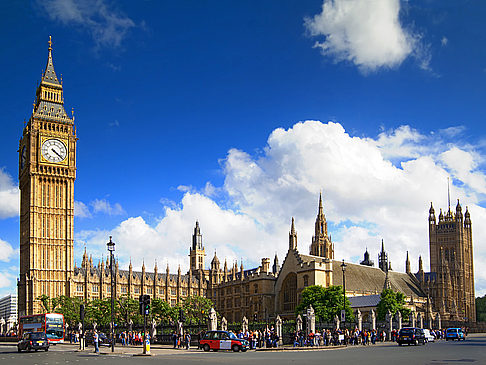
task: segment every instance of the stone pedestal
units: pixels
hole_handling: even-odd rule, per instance
[[[299,313],[296,319],[296,332],[298,332],[302,331],[303,323],[302,318]]]
[[[393,328],[393,316],[389,309],[386,314],[387,332],[387,340],[390,341],[391,341],[391,336]]]
[[[397,311],[396,315],[397,325],[397,330],[400,330],[402,327],[402,316],[400,311]]]
[[[418,313],[417,316],[417,322],[416,326],[420,328],[423,328],[423,317],[421,313]]]
[[[362,314],[360,310],[358,308],[355,313],[356,323],[359,331],[362,331]]]
[[[315,333],[315,312],[312,306],[308,306],[310,307],[307,310],[307,314],[306,319],[307,323],[306,329],[307,335],[310,333]]]
[[[282,328],[282,320],[280,316],[278,314],[275,323],[275,330],[278,337],[279,339],[278,344],[280,347],[283,343],[282,337],[283,333]]]
[[[372,330],[376,330],[376,314],[374,310],[372,309],[371,308],[370,314],[371,324],[371,328]]]

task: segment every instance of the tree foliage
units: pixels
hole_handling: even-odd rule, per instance
[[[61,296],[55,299],[56,305],[55,312],[60,313],[64,315],[65,322],[71,327],[76,326],[80,321],[80,306],[82,302],[79,298],[73,297],[73,298],[65,296]]]
[[[482,296],[484,297],[480,297],[476,298],[476,320],[479,322],[486,322],[486,295]]]
[[[175,322],[178,320],[179,310],[179,306],[171,307],[168,302],[162,299],[156,298],[151,301],[151,312],[154,319],[158,322]]]
[[[302,292],[302,298],[301,302],[296,309],[296,313],[303,313],[311,304],[314,309],[317,318],[323,321],[329,322],[333,321],[336,315],[340,317],[341,310],[343,309],[343,291],[342,286],[332,286],[325,288],[319,285],[315,285],[305,288]],[[345,309],[346,319],[349,321],[354,321],[354,316],[348,298],[346,298]]]
[[[201,296],[188,296],[182,303],[182,307],[187,321],[190,321],[194,323],[201,323],[205,322],[209,314],[210,309],[214,306],[213,302],[209,299]]]
[[[380,296],[380,301],[377,306],[377,316],[379,320],[384,320],[389,309],[392,315],[394,315],[399,311],[403,317],[408,317],[410,313],[410,310],[404,307],[405,303],[405,295],[400,292],[396,292],[391,289],[384,289]]]

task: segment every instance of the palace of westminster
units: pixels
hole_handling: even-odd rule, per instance
[[[19,147],[20,225],[20,276],[18,282],[18,304],[19,316],[42,311],[38,297],[43,294],[53,297],[63,295],[82,298],[86,301],[111,296],[109,263],[99,262],[96,266],[85,250],[80,268],[75,266],[73,248],[74,226],[74,183],[76,176],[76,148],[77,140],[74,117],[69,117],[64,108],[63,84],[54,71],[52,55],[52,43],[49,39],[47,64],[37,89],[32,115],[24,127]],[[299,253],[294,218],[291,223],[288,250],[281,266],[276,255],[272,264],[270,258],[262,258],[260,267],[248,269],[236,264],[222,264],[215,253],[208,269],[205,264],[205,254],[200,225],[196,222],[189,252],[189,271],[183,275],[179,267],[177,274],[171,274],[168,267],[160,272],[157,265],[150,271],[133,271],[131,262],[128,270],[120,270],[117,261],[114,269],[116,280],[116,296],[128,295],[136,298],[141,294],[147,294],[154,298],[162,298],[174,306],[189,295],[203,296],[213,300],[216,310],[230,322],[240,321],[242,317],[264,319],[279,315],[283,318],[295,318],[295,309],[299,302],[302,290],[309,285],[342,285],[342,262],[334,259],[334,246],[328,234],[322,201],[320,196],[314,232],[309,255]],[[385,287],[405,294],[408,307],[418,312],[439,313],[442,320],[476,321],[475,306],[471,218],[466,207],[464,215],[458,200],[455,211],[440,212],[437,220],[432,205],[429,211],[430,272],[424,272],[421,257],[418,272],[412,274],[407,251],[405,273],[393,272],[383,245],[378,258],[378,267],[374,267],[367,251],[361,264],[348,263],[346,270],[346,295],[351,298],[378,297]]]

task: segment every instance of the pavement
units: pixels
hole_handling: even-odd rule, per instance
[[[404,364],[423,365],[456,365],[473,364],[486,365],[486,334],[470,334],[466,341],[440,341],[420,346],[399,346],[395,343],[388,342],[367,346],[329,347],[324,349],[318,348],[310,348],[310,350],[300,350],[290,347],[285,347],[271,351],[251,351],[235,353],[231,351],[206,352],[193,348],[189,350],[174,349],[169,346],[154,345],[151,350],[153,356],[134,356],[142,353],[141,347],[115,347],[115,353],[111,353],[110,348],[102,348],[100,354],[93,353],[93,348],[89,347],[87,351],[79,352],[76,345],[66,344],[52,346],[48,352],[27,352],[17,353],[16,343],[7,343],[0,347],[0,365],[75,365],[99,363],[105,365],[157,364],[172,365],[213,365],[226,364],[239,365],[258,364],[271,365],[320,364],[399,365]]]

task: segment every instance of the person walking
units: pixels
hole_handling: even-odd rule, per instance
[[[95,330],[94,329],[93,337],[93,341],[95,348],[95,353],[99,353],[99,335],[97,331]]]

